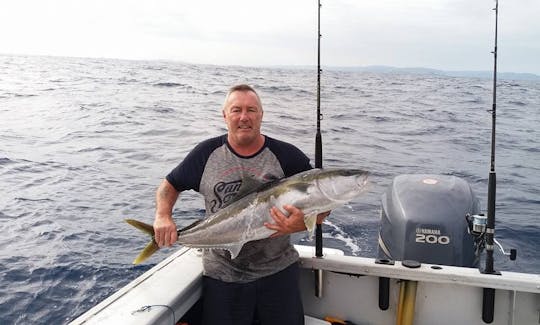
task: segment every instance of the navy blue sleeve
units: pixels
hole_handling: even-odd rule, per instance
[[[268,137],[267,147],[274,153],[277,158],[286,177],[292,176],[293,175],[313,168],[310,164],[309,158],[299,149],[295,146],[291,144]]]
[[[167,181],[178,191],[193,190],[199,192],[200,181],[209,157],[214,150],[225,143],[225,136],[221,136],[206,140],[200,143],[185,157],[183,161],[170,172],[166,177]]]

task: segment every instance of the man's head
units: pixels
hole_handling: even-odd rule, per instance
[[[263,114],[262,104],[258,95],[254,89],[248,85],[242,84],[231,87],[227,95],[223,107],[223,116],[226,122],[228,129],[228,138],[233,146],[248,146],[253,144],[260,139],[261,134],[260,132]]]

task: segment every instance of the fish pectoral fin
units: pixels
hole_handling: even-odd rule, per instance
[[[309,232],[310,239],[312,238],[315,230],[317,219],[317,214],[309,214],[304,217],[304,222],[308,232]]]
[[[231,255],[231,259],[235,259],[238,255],[242,248],[244,243],[240,243],[238,244],[232,245],[226,248],[230,253]]]

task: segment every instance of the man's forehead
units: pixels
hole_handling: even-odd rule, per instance
[[[260,104],[258,96],[253,92],[251,91],[234,91],[228,96],[227,103],[228,106],[234,105],[239,103],[236,101],[243,100],[248,100],[253,101],[253,103],[249,103],[254,106],[260,107]],[[250,97],[245,97],[239,98],[239,97],[244,94],[249,96]]]

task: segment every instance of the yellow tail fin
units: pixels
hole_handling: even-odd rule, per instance
[[[125,221],[131,225],[144,232],[151,236],[152,238],[151,242],[147,245],[135,259],[132,264],[138,264],[143,262],[159,249],[158,245],[154,239],[154,231],[153,226],[133,219],[126,219]]]

